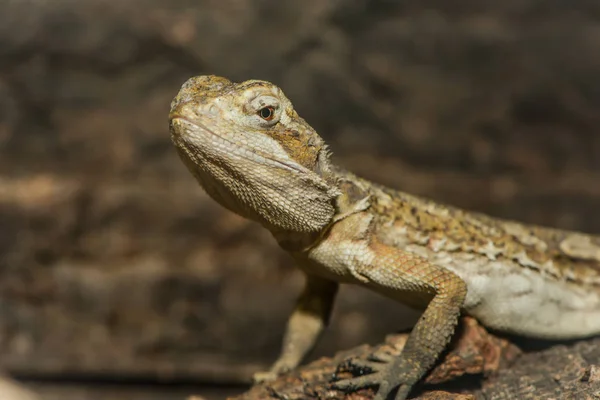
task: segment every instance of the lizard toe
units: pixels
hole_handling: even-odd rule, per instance
[[[390,363],[398,356],[396,355],[384,352],[376,352],[371,354],[368,358],[368,360],[373,361],[380,363]]]
[[[371,374],[339,380],[331,383],[331,387],[335,389],[343,391],[349,393],[365,388],[370,387],[380,386],[382,382],[382,374],[378,373],[373,373]]]
[[[337,375],[340,370],[351,372],[355,376],[351,378],[339,380],[331,383],[331,388],[350,393],[366,388],[373,387],[378,387],[374,400],[384,400],[388,399],[393,391],[397,388],[394,400],[403,400],[407,398],[416,379],[411,379],[409,372],[404,370],[402,363],[397,360],[393,362],[384,362],[388,358],[373,354],[367,360],[357,359],[351,359],[347,360],[338,367]]]
[[[258,372],[254,374],[253,373],[252,380],[253,384],[259,384],[273,381],[280,375],[276,372],[272,371],[264,371],[262,372]]]
[[[354,358],[346,360],[338,366],[336,373],[338,373],[341,371],[346,371],[350,372],[354,375],[360,375],[371,374],[380,371],[385,364],[378,359],[370,357],[366,359],[358,359]]]
[[[376,397],[375,395],[374,400],[386,400],[390,392],[393,388],[388,381],[384,379],[384,375],[380,373],[374,373],[365,375],[342,380],[334,382],[330,385],[333,389],[340,390],[347,394],[358,391],[358,390],[371,387],[378,387]]]

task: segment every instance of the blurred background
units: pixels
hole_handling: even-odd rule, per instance
[[[167,117],[170,101],[184,81],[196,74],[219,74],[234,80],[265,79],[281,86],[300,114],[330,143],[336,161],[360,174],[390,186],[496,216],[600,234],[600,5],[597,1],[505,0],[458,1],[186,0],[0,0],[0,355],[0,370],[36,392],[40,399],[63,400],[182,399],[193,392],[212,400],[243,391],[250,375],[276,358],[286,318],[302,285],[302,277],[266,231],[220,208],[203,193],[177,157],[169,138]],[[336,305],[331,326],[312,358],[365,342],[374,342],[415,322],[415,313],[357,288],[344,288]]]

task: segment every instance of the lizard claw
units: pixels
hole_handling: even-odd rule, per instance
[[[332,388],[348,393],[354,392],[360,389],[370,387],[378,387],[377,394],[373,400],[386,400],[395,387],[399,387],[394,400],[404,400],[408,395],[412,385],[406,384],[402,378],[403,374],[397,374],[393,364],[388,363],[394,357],[388,354],[382,355],[373,354],[366,360],[348,359],[337,368],[336,375],[339,370],[346,370],[358,376],[333,382],[331,384]]]
[[[368,358],[368,360],[373,361],[380,363],[391,363],[393,359],[397,357],[397,355],[395,355],[388,353],[382,352],[378,352],[380,353],[372,353]]]
[[[385,364],[391,363],[394,357],[393,355],[384,353],[373,353],[365,359],[350,358],[343,361],[337,368],[336,374],[343,370],[353,373],[353,374],[364,375],[365,373],[372,374],[382,370]]]
[[[380,386],[382,381],[381,380],[382,377],[380,373],[373,373],[366,375],[345,379],[333,382],[331,385],[334,389],[340,390],[346,392],[352,392],[364,388],[369,387]]]
[[[380,373],[374,373],[366,375],[342,380],[331,383],[332,388],[348,393],[354,392],[362,388],[378,386],[377,394],[373,400],[386,400],[390,392],[393,388],[388,380],[385,379],[384,374]]]
[[[387,374],[379,373],[374,373],[367,375],[342,380],[331,383],[331,387],[334,389],[340,390],[346,393],[351,393],[363,388],[377,386],[378,388],[377,393],[373,400],[386,400],[393,389],[397,386],[398,390],[396,393],[395,400],[405,400],[410,391],[411,386],[402,383],[398,384],[388,379]]]

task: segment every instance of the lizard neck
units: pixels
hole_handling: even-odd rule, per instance
[[[328,223],[323,225],[318,231],[308,233],[285,230],[269,229],[282,248],[288,251],[298,253],[307,252],[323,240],[334,226],[352,215],[369,209],[371,202],[371,195],[367,188],[362,186],[350,173],[338,167],[331,164],[327,159],[326,174],[321,173],[321,177],[326,180],[329,184],[335,187],[338,194],[334,199],[334,213]]]

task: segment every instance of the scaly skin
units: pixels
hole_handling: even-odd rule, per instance
[[[471,314],[488,327],[534,337],[561,339],[584,337],[600,333],[600,236],[524,225],[467,212],[386,188],[357,177],[331,164],[327,148],[320,136],[301,118],[279,88],[268,82],[252,80],[237,84],[218,76],[198,76],[185,83],[171,105],[170,124],[172,139],[183,162],[210,196],[231,211],[262,224],[294,258],[307,277],[306,286],[288,323],[281,355],[270,370],[255,376],[256,381],[268,380],[297,366],[313,346],[327,323],[339,283],[358,284],[424,311],[414,328],[400,356],[393,359],[376,355],[368,365],[374,373],[332,384],[345,390],[378,385],[377,400],[383,400],[397,388],[395,399],[405,399],[413,386],[428,371],[451,338],[461,311]]]

